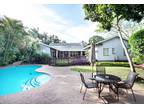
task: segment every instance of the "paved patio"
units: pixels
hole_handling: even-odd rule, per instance
[[[46,66],[46,65],[41,68],[37,70],[43,72],[48,73],[52,76],[51,80],[47,83],[36,89],[33,89],[28,91],[20,92],[15,94],[4,96],[0,96],[0,103],[7,104],[11,103],[12,104],[17,104],[21,103],[26,104],[99,104],[108,103],[112,104],[121,103],[135,103],[133,100],[131,93],[127,98],[123,96],[120,96],[120,101],[118,102],[113,98],[110,96],[106,96],[109,95],[109,94],[106,88],[104,91],[103,93],[102,91],[103,99],[98,99],[98,97],[96,91],[92,90],[88,90],[87,94],[86,95],[85,100],[82,100],[83,93],[80,93],[79,91],[81,83],[79,75],[79,73],[73,72],[69,69],[72,67],[58,67]],[[144,104],[144,90],[135,85],[134,87],[134,91],[136,96],[137,101],[136,104]],[[87,73],[85,76],[89,76]]]

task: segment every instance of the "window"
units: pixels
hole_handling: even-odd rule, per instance
[[[68,51],[64,51],[64,58],[68,58]]]
[[[79,57],[81,53],[79,52],[77,52],[73,51],[75,52],[70,52],[70,56],[73,57]]]
[[[115,48],[112,48],[112,54],[115,54]]]
[[[103,48],[103,56],[109,56],[109,48]]]
[[[126,55],[124,49],[123,48],[123,53],[125,57]]]
[[[59,51],[58,56],[59,58],[63,58],[63,52],[61,51]]]

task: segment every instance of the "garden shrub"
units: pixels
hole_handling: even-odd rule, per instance
[[[39,53],[41,54],[37,53],[35,54],[31,57],[30,57],[29,61],[30,63],[39,64],[50,64],[51,62],[51,57],[47,54]]]
[[[96,65],[101,66],[116,66],[129,67],[129,66],[128,62],[96,62]]]
[[[143,29],[141,30],[140,30],[134,33],[129,39],[130,50],[132,54],[133,60],[136,64],[140,64],[144,63],[144,29]]]
[[[68,66],[69,64],[68,59],[58,59],[56,62],[56,66]]]

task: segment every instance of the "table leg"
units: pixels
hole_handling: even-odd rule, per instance
[[[115,85],[111,84],[109,85],[109,89],[113,91],[116,95],[118,100],[119,100],[119,95],[117,86],[116,88]]]
[[[103,90],[104,86],[104,84],[102,87],[102,83],[99,83],[98,86],[98,98],[100,98],[100,95]]]

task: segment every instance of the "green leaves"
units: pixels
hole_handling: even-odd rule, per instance
[[[38,38],[39,39],[44,43],[49,45],[51,43],[59,43],[62,41],[57,37],[59,36],[53,35],[47,35],[49,34],[45,32],[43,33],[39,33],[39,29],[37,28],[33,28],[29,30],[29,34],[35,38]]]
[[[100,36],[92,36],[89,40],[89,44],[94,44],[100,41],[104,40],[104,38]]]
[[[28,34],[25,30],[25,28],[22,23],[21,21],[13,19],[10,18],[5,16],[1,19],[0,20],[0,62],[1,60],[0,65],[5,65],[15,62],[13,61],[21,60],[21,56],[23,58],[29,55],[29,49],[34,49],[32,48],[33,44],[38,44],[35,42],[36,40],[37,39],[33,40],[35,39],[31,36],[31,40],[30,38],[29,40],[27,36]],[[32,41],[32,37],[33,39]]]
[[[121,19],[127,20],[131,20],[135,21],[140,22],[144,16],[144,5],[138,4],[85,4],[83,7],[85,14],[85,19],[90,20],[93,22],[97,22],[101,23],[101,28],[105,29],[109,31],[110,31],[114,24],[115,20],[116,20],[117,24]]]
[[[134,57],[135,62],[137,62],[141,63],[142,62],[143,64],[144,60],[144,29],[140,30],[134,33],[129,39],[129,41],[130,49]]]

